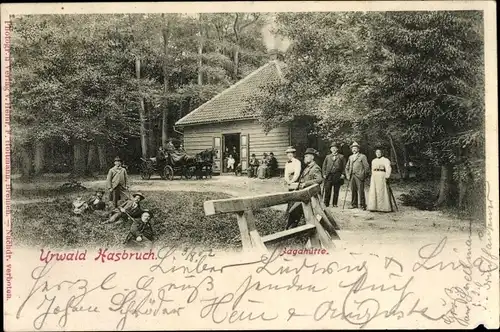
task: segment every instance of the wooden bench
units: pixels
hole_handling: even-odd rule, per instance
[[[306,234],[309,236],[308,245],[312,247],[330,249],[335,247],[333,240],[340,238],[337,232],[339,228],[332,214],[326,210],[320,196],[321,190],[319,185],[315,185],[301,190],[245,197],[216,200],[212,200],[204,202],[204,210],[206,216],[227,213],[235,213],[236,215],[241,236],[242,246],[244,251],[254,251],[267,252],[267,245],[274,244],[280,241]],[[261,237],[256,228],[256,222],[253,211],[260,209],[277,205],[286,204],[291,202],[295,202],[292,209],[302,204],[306,224],[292,229],[282,231]]]

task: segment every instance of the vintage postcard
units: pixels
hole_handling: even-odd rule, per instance
[[[259,329],[378,329],[416,328],[471,329],[478,327],[499,328],[499,252],[496,4],[492,1],[334,1],[306,2],[267,1],[263,2],[189,2],[1,4],[3,247],[4,331],[67,331]]]

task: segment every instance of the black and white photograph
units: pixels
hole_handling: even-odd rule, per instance
[[[212,10],[200,3],[193,3],[186,12],[149,7],[141,13],[140,4],[130,10],[67,13],[63,3],[53,12],[12,14],[2,19],[3,43],[3,143],[4,203],[8,208],[8,228],[4,233],[4,249],[29,248],[39,263],[85,259],[105,262],[105,253],[121,252],[133,259],[164,261],[167,248],[185,253],[197,249],[206,260],[213,253],[252,254],[272,262],[274,255],[307,261],[306,256],[332,260],[339,255],[382,255],[379,251],[416,255],[413,272],[440,268],[455,273],[478,268],[477,274],[494,273],[493,283],[498,282],[497,236],[490,233],[496,227],[498,166],[496,104],[487,101],[487,91],[496,101],[496,90],[488,76],[497,73],[490,50],[497,47],[486,43],[485,35],[496,28],[486,25],[486,11],[464,2],[463,9],[408,9],[402,1],[397,9],[384,10],[384,2],[342,10],[338,1],[325,10],[295,9],[268,10],[263,2],[247,3],[241,11]],[[435,320],[451,328],[475,328],[482,317],[461,318],[451,309],[431,316],[414,298],[403,316],[418,315],[431,327]],[[362,328],[382,312],[382,307],[363,324],[361,303],[356,318],[350,313],[342,312],[347,328]],[[308,326],[305,319],[287,306],[281,327],[293,329],[295,319]],[[39,319],[25,325],[36,330],[72,328]],[[466,251],[488,239],[490,246],[475,260]],[[301,315],[317,317],[325,307],[314,303],[315,312]],[[125,318],[107,328],[127,329]],[[437,297],[433,303],[456,306],[457,296],[451,303]],[[365,290],[360,279],[349,295]],[[129,324],[140,324],[140,319],[130,311]],[[268,311],[253,328],[265,327]],[[335,315],[331,306],[321,317]],[[159,263],[150,267],[148,274],[161,267]],[[449,258],[434,258],[443,251]],[[106,260],[121,260],[111,253]],[[391,262],[385,256],[385,270]]]
[[[483,17],[481,11],[432,12],[233,13],[183,14],[31,15],[13,18],[11,29],[11,71],[12,201],[13,235],[18,242],[40,246],[70,247],[117,246],[143,238],[149,243],[201,244],[224,249],[242,246],[237,222],[229,214],[204,215],[203,202],[213,199],[256,196],[317,186],[317,214],[325,215],[324,223],[361,236],[375,233],[405,241],[409,234],[460,232],[468,228],[469,220],[481,227],[485,218],[484,69]],[[290,210],[269,208],[255,212],[258,237],[309,224],[300,210],[284,216]],[[151,233],[146,236],[139,230],[145,227]],[[333,228],[328,234],[337,235]]]

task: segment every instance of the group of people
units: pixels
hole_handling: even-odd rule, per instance
[[[273,152],[268,153],[263,153],[261,160],[257,160],[256,155],[252,153],[249,163],[248,167],[247,172],[248,177],[253,178],[265,179],[270,178],[278,174],[278,162]]]
[[[344,178],[349,181],[351,193],[351,209],[360,208],[364,210],[384,212],[390,212],[394,211],[390,188],[387,182],[391,174],[391,162],[383,156],[382,149],[377,148],[375,152],[376,156],[370,167],[366,156],[360,152],[360,145],[355,142],[350,146],[352,153],[347,159],[339,152],[339,146],[333,143],[329,146],[331,153],[327,155],[321,168],[313,159],[319,154],[315,149],[309,148],[305,151],[304,158],[305,168],[302,170],[302,164],[295,156],[296,151],[292,146],[285,150],[288,160],[285,166],[285,180],[289,191],[300,189],[316,184],[323,184],[324,205],[329,206],[331,201],[334,208],[338,206],[340,188],[344,183]],[[295,227],[303,213],[300,206],[287,214],[287,229]],[[371,178],[368,199],[368,205],[365,195],[365,181],[371,174]],[[292,203],[286,211],[290,211],[293,205]]]
[[[142,208],[141,203],[146,197],[140,192],[130,195],[127,187],[128,176],[120,158],[116,157],[114,161],[114,165],[108,172],[106,183],[109,194],[109,202],[111,210],[107,212],[107,206],[104,200],[104,190],[99,190],[87,200],[83,200],[79,197],[73,204],[73,210],[74,214],[80,215],[87,212],[92,212],[101,211],[106,217],[104,224],[112,224],[119,225],[131,220],[130,230],[123,244],[142,247],[145,246],[151,246],[154,240],[154,234],[151,222],[153,215],[150,211]]]

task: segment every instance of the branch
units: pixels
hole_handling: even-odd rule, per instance
[[[238,34],[239,30],[238,32],[238,28],[237,24],[238,26],[239,14],[237,13],[235,13],[235,20],[233,24],[233,29],[235,36],[235,37],[238,42],[239,36]]]
[[[253,14],[254,18],[252,21],[248,22],[240,27],[240,31],[241,31],[247,27],[257,22],[260,17],[260,15],[258,14]]]

